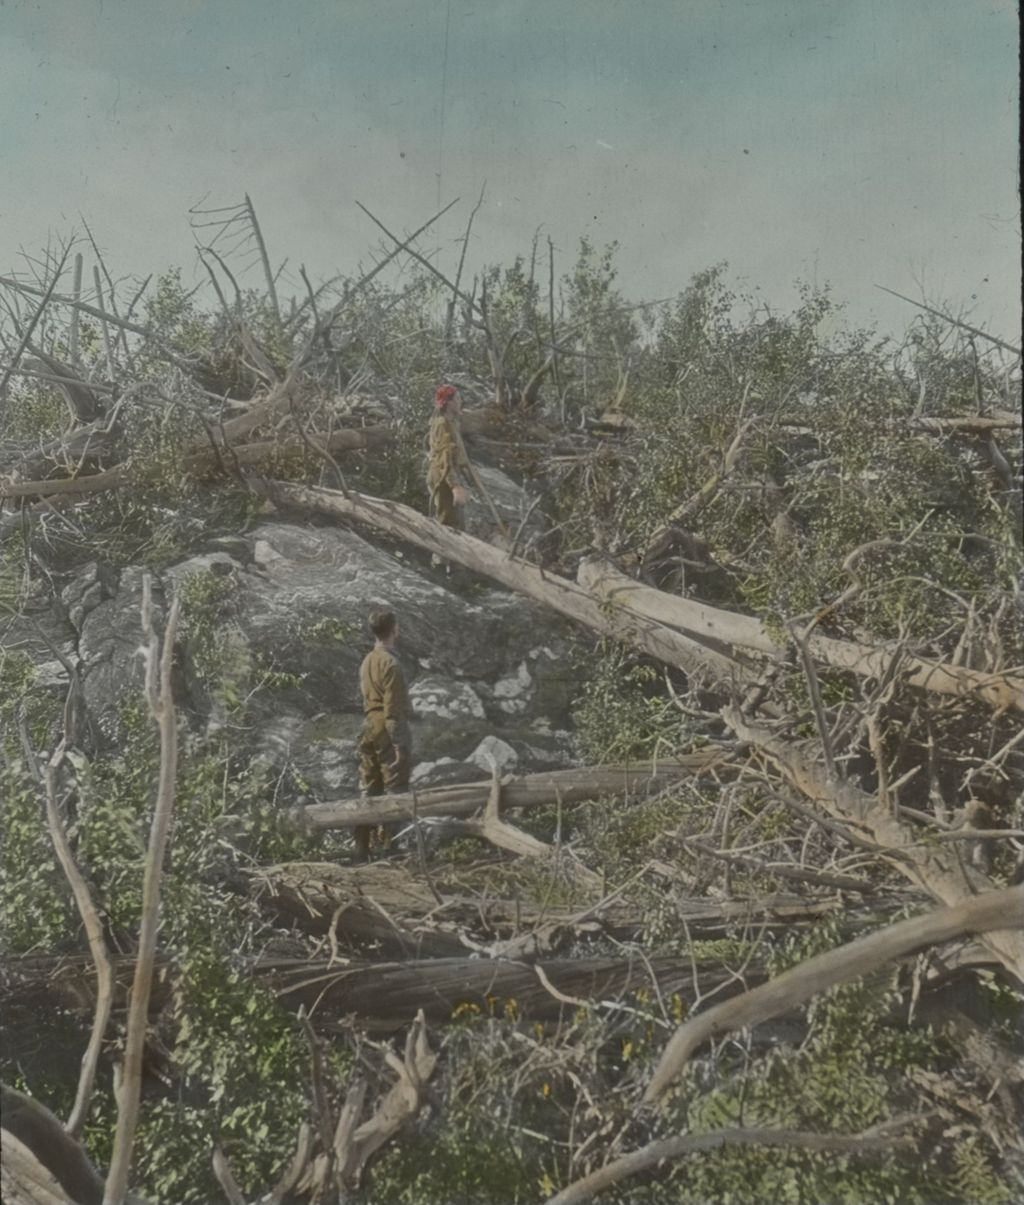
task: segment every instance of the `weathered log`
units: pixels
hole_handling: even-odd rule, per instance
[[[339,947],[376,949],[390,954],[410,954],[420,958],[464,954],[467,948],[495,948],[521,934],[544,928],[548,947],[560,940],[606,934],[618,940],[638,940],[646,921],[640,905],[612,896],[581,907],[539,906],[527,900],[451,893],[443,881],[433,889],[399,862],[346,866],[335,863],[297,862],[262,868],[248,876],[248,889],[261,907],[280,919],[316,935],[333,931]],[[886,899],[855,907],[840,897],[812,900],[789,894],[774,893],[749,899],[672,898],[673,913],[693,939],[705,940],[734,935],[748,926],[755,931],[791,930],[812,925],[825,915],[840,914],[843,927],[852,932],[901,906],[905,900]]]
[[[3,1201],[16,1205],[100,1205],[103,1195],[103,1181],[76,1140],[66,1133],[58,1118],[37,1101],[4,1084],[0,1086],[2,1129],[0,1133],[0,1186]]]
[[[105,491],[127,483],[130,479],[130,465],[121,464],[103,472],[76,477],[19,482],[0,482],[0,500],[28,497],[47,497],[70,494],[78,495]]]
[[[371,449],[388,446],[394,443],[396,435],[395,427],[387,425],[376,425],[359,428],[346,428],[327,433],[309,432],[308,437],[310,441],[329,452]],[[225,462],[246,466],[272,463],[278,458],[309,453],[308,444],[299,437],[288,436],[279,439],[240,444],[222,455]],[[186,463],[191,471],[200,472],[216,467],[216,459],[212,450],[208,447],[205,452],[192,454]]]
[[[605,797],[614,798],[636,795],[647,795],[682,781],[728,759],[728,752],[713,746],[678,758],[630,766],[582,767],[568,770],[540,772],[511,778],[501,786],[503,808],[526,808],[560,801],[567,804]],[[468,816],[486,807],[491,789],[490,781],[430,788],[422,791],[366,798],[359,797],[307,806],[299,815],[303,823],[316,830],[378,824],[436,816]]]
[[[880,852],[890,851],[894,868],[942,904],[952,907],[977,894],[995,891],[995,883],[963,862],[951,845],[921,842],[920,831],[898,820],[891,807],[847,781],[830,780],[823,766],[806,753],[762,726],[751,723],[735,709],[725,708],[722,717],[739,738],[748,742],[773,760],[792,784],[834,818],[857,824],[859,833],[876,841]],[[982,941],[1008,970],[1024,983],[1024,933],[1008,929],[984,932]]]
[[[778,642],[759,619],[663,592],[637,582],[606,563],[590,559],[580,563],[577,581],[589,592],[621,610],[685,632],[700,639],[711,639],[725,645],[775,655],[780,651]],[[1013,708],[1024,711],[1024,678],[1002,673],[988,673],[911,656],[902,658],[900,671],[908,684],[924,690],[951,695],[977,697],[998,708]],[[865,677],[882,678],[887,674],[894,654],[870,645],[840,640],[813,633],[807,639],[808,651],[816,661]]]
[[[505,1009],[540,1020],[557,1019],[564,1005],[535,973],[533,962],[470,955],[385,962],[327,958],[265,957],[246,965],[252,979],[275,991],[284,1007],[293,1010],[303,1005],[317,1026],[347,1018],[366,1028],[392,1028],[412,1021],[421,1006],[432,1023],[447,1023],[458,1010],[505,1015]],[[651,987],[652,972],[663,995],[679,992],[684,1002],[694,999],[694,970],[689,960],[667,955],[648,959],[625,957],[540,959],[536,963],[559,992],[590,1004],[611,1000],[640,987]],[[67,1007],[87,1013],[95,1000],[95,972],[87,957],[61,958],[58,971],[55,959],[36,956],[4,960],[5,989],[0,998],[2,1006]],[[697,960],[698,980],[702,996],[733,980],[738,991],[743,985],[722,962]],[[151,1020],[172,999],[174,970],[170,961],[161,966],[150,1000]],[[124,1009],[135,961],[125,957],[115,963],[115,1008]],[[748,967],[748,979],[757,983],[764,975]]]
[[[912,419],[910,424],[916,429],[937,434],[950,434],[960,432],[981,435],[988,435],[997,430],[1021,430],[1021,415],[1005,412],[997,412],[989,415],[939,416],[919,416]]]
[[[329,967],[325,963],[275,961],[256,966],[254,973],[274,986],[281,1002],[289,1008],[302,1004],[321,1018],[353,1018],[365,1026],[387,1028],[412,1021],[421,1007],[429,1021],[442,1024],[466,1014],[526,1017],[540,1021],[558,1019],[567,1004],[549,989],[593,1007],[618,1000],[627,993],[655,986],[664,998],[677,992],[686,1003],[694,999],[694,976],[691,962],[675,957],[635,958],[551,959],[532,963],[499,959],[453,958]],[[722,963],[698,965],[701,994],[717,989],[731,995],[743,986]],[[748,967],[749,977],[756,981],[764,975]]]
[[[378,949],[386,953],[421,958],[465,955],[467,949],[456,931],[440,927],[435,920],[427,925],[421,921],[440,907],[431,891],[401,867],[372,864],[344,868],[332,863],[318,864],[301,863],[261,869],[251,877],[251,892],[263,909],[312,933],[331,933],[341,946]]]

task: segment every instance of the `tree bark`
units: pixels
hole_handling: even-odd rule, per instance
[[[422,1008],[428,1021],[443,1025],[464,1013],[525,1016],[538,1021],[557,1020],[566,1005],[550,992],[534,969],[540,967],[551,984],[564,995],[585,1000],[588,1007],[614,1006],[625,993],[655,984],[663,997],[678,993],[684,1001],[694,1001],[694,970],[689,960],[666,956],[649,958],[581,958],[545,959],[535,963],[508,959],[471,957],[367,963],[329,968],[325,962],[269,960],[254,972],[273,986],[284,1006],[313,1008],[324,1017],[355,1016],[365,1027],[390,1029],[411,1022]],[[698,966],[701,995],[713,990],[729,994],[741,990],[744,983],[718,961]],[[749,978],[756,980],[764,976],[757,967],[748,967]]]
[[[525,808],[551,803],[560,798],[564,805],[602,797],[617,798],[635,794],[646,795],[665,788],[727,759],[728,753],[719,748],[711,747],[677,758],[651,763],[576,768],[513,777],[502,785],[502,804],[504,808]],[[419,791],[367,798],[359,797],[307,806],[299,815],[303,823],[315,830],[371,825],[436,816],[469,816],[486,806],[491,790],[490,780],[477,783],[435,787]]]
[[[161,883],[175,796],[177,757],[177,723],[171,684],[171,674],[180,598],[173,599],[165,629],[162,652],[152,621],[149,577],[144,580],[143,603],[143,627],[148,637],[146,691],[151,715],[158,728],[160,747],[159,780],[144,869],[139,939],[126,1032],[123,1071],[111,1164],[105,1186],[103,1205],[122,1205],[126,1195],[140,1107],[143,1051],[148,1021],[149,1003],[157,952]]]
[[[102,921],[72,851],[56,799],[56,769],[63,757],[63,742],[45,769],[45,798],[47,823],[56,854],[64,872],[80,915],[96,970],[97,986],[97,1000],[91,1036],[83,1060],[76,1096],[66,1127],[69,1134],[76,1137],[83,1127],[91,1100],[102,1047],[113,1005],[114,970],[107,946]]]
[[[3,1084],[2,1089],[2,1124],[0,1166],[0,1185],[3,1191],[3,1200],[16,1205],[100,1205],[103,1194],[103,1181],[77,1141],[66,1133],[57,1117],[37,1101]]]
[[[603,562],[588,559],[580,564],[577,581],[590,593],[614,605],[618,610],[681,630],[699,639],[711,639],[728,646],[777,656],[780,646],[759,619],[663,592],[637,582]],[[993,674],[910,656],[904,658],[902,672],[908,684],[934,693],[981,698],[994,707],[1024,710],[1024,678],[1000,673]],[[808,651],[816,661],[866,677],[880,678],[886,674],[893,654],[869,645],[839,640],[813,633],[807,639]]]
[[[997,412],[989,415],[945,416],[920,416],[911,420],[912,426],[916,429],[936,434],[949,434],[959,432],[987,435],[996,430],[1021,430],[1021,417],[1007,412]]]

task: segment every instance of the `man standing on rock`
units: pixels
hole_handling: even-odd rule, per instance
[[[455,386],[444,384],[436,389],[435,400],[436,412],[432,418],[429,431],[429,459],[427,482],[430,493],[432,515],[445,526],[455,528],[460,526],[460,509],[468,498],[467,486],[471,481],[471,474],[458,427],[458,418],[461,412],[461,400]]]
[[[376,639],[374,647],[361,663],[360,682],[365,718],[359,744],[361,793],[367,798],[407,789],[411,767],[411,736],[409,728],[410,709],[404,676],[394,650],[399,634],[399,625],[393,611],[378,611],[370,614],[369,625]],[[369,857],[371,826],[362,825],[355,828],[356,856],[365,861]],[[384,825],[383,846],[389,845],[392,826]]]

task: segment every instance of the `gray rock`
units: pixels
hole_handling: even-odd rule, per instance
[[[201,638],[184,622],[179,645],[178,701],[190,711],[194,726],[209,731],[238,722],[224,704],[229,695],[248,699],[246,729],[236,733],[253,754],[279,770],[290,767],[318,798],[350,794],[358,788],[358,736],[362,721],[357,670],[373,641],[365,622],[371,609],[392,608],[401,622],[398,652],[410,689],[414,766],[420,782],[456,781],[490,772],[480,749],[496,751],[502,766],[522,772],[563,763],[566,742],[554,734],[566,729],[572,685],[566,674],[565,623],[541,607],[501,589],[475,586],[464,595],[444,585],[418,552],[389,551],[346,527],[307,527],[274,519],[229,542],[221,541],[168,570],[154,601],[179,590],[193,574],[215,576],[215,667],[230,683],[210,679],[210,626]],[[142,697],[140,600],[142,569],[127,569],[116,583],[88,568],[67,598],[81,624],[79,642],[86,702],[91,717],[109,740],[117,740],[117,711],[124,701]]]
[[[112,567],[95,562],[90,562],[84,566],[61,592],[61,600],[67,611],[68,619],[75,631],[80,633],[86,616],[103,602],[114,597],[118,587],[118,574]]]
[[[526,711],[532,694],[533,679],[524,660],[513,673],[499,679],[493,686],[493,696],[500,710],[510,714],[520,714]]]
[[[498,514],[513,536],[519,531],[521,545],[545,531],[544,517],[539,506],[533,506],[535,495],[526,490],[501,470],[474,460],[474,465]],[[496,525],[490,509],[478,488],[473,488],[464,510],[464,526],[468,533],[487,540],[493,539],[496,533]]]
[[[443,678],[437,675],[426,675],[417,679],[409,689],[410,702],[417,717],[422,718],[428,715],[434,715],[442,719],[454,719],[462,717],[469,717],[482,720],[485,716],[484,707],[479,695],[467,682]]]
[[[489,774],[495,769],[500,773],[511,771],[518,767],[519,755],[508,743],[495,736],[491,735],[484,738],[466,760]]]

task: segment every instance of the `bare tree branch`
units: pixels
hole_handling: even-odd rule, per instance
[[[807,744],[801,749],[762,726],[751,723],[734,708],[724,708],[722,716],[736,735],[778,764],[786,778],[808,798],[838,820],[857,823],[862,834],[875,840],[880,852],[892,851],[898,872],[950,908],[979,893],[986,897],[994,893],[994,885],[987,877],[962,863],[941,846],[918,844],[915,833],[876,798],[860,790],[849,781],[829,781],[821,766],[810,754]],[[1010,927],[989,926],[981,939],[1007,969],[1024,982],[1024,939]],[[891,798],[895,799],[899,781],[889,786]]]
[[[165,627],[162,650],[153,622],[151,584],[148,575],[144,580],[142,611],[143,629],[147,639],[146,693],[151,715],[158,727],[160,740],[159,782],[144,870],[139,941],[128,1017],[123,1070],[113,1151],[102,1205],[122,1205],[126,1194],[139,1112],[143,1053],[156,952],[162,874],[175,795],[177,756],[177,722],[172,691],[171,676],[180,600],[175,596]]]
[[[681,1073],[695,1050],[709,1039],[759,1023],[789,1011],[829,988],[858,978],[878,968],[925,947],[950,941],[967,934],[978,934],[997,929],[1024,929],[1024,886],[986,892],[955,905],[885,927],[879,931],[809,959],[765,983],[693,1017],[678,1028],[663,1053],[644,1094],[645,1103],[658,1102]]]
[[[1006,350],[1018,356],[1022,355],[1020,349],[982,330],[950,316],[940,311],[881,285],[876,285],[876,287],[929,313],[940,318],[953,325]]]
[[[854,1135],[840,1135],[766,1129],[727,1129],[657,1140],[638,1150],[617,1158],[591,1174],[576,1181],[550,1198],[545,1205],[579,1205],[625,1179],[656,1168],[664,1162],[700,1152],[728,1146],[763,1146],[838,1153],[859,1154],[885,1150],[910,1140],[896,1131],[879,1128]]]
[[[5,396],[10,377],[16,368],[22,354],[30,342],[36,327],[53,295],[62,273],[71,249],[69,244],[55,269],[49,285],[42,295],[42,299],[24,329],[18,346],[10,359],[0,382],[0,398]],[[1,278],[0,283],[8,283]]]
[[[45,773],[46,814],[49,831],[56,853],[69,884],[85,929],[90,951],[96,968],[97,997],[90,1040],[84,1055],[74,1104],[65,1128],[73,1136],[79,1135],[87,1117],[103,1042],[112,1009],[114,976],[113,965],[108,951],[102,922],[84,878],[73,855],[56,799],[56,772],[64,756],[65,748],[63,740],[49,760]]]
[[[256,242],[263,268],[268,292],[275,316],[280,323],[281,315],[274,274],[271,267],[261,228],[256,215],[254,207],[249,194],[245,192],[245,206],[251,228]]]

